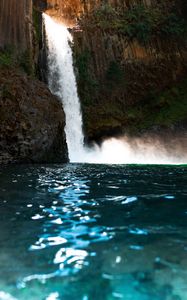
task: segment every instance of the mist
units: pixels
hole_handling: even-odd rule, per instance
[[[139,138],[133,138],[126,136],[122,136],[124,137],[106,139],[100,146],[94,143],[92,147],[84,147],[83,153],[77,158],[76,162],[92,163],[105,164],[176,164],[187,164],[187,158],[186,147],[187,143],[186,139],[182,139],[173,137],[169,137],[165,138],[156,136],[147,136]]]

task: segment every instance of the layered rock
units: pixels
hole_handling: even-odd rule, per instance
[[[60,162],[68,162],[68,156],[64,130],[65,122],[63,109],[61,104],[56,97],[52,95],[45,84],[36,79],[36,77],[44,78],[42,71],[46,68],[46,64],[42,70],[42,61],[40,58],[40,68],[38,68],[38,58],[41,57],[40,52],[43,48],[42,41],[42,21],[41,12],[45,7],[45,1],[19,0],[1,0],[0,3],[0,163],[9,163],[14,162],[18,163],[33,162],[41,163]]]
[[[162,92],[178,84],[187,75],[187,59],[186,28],[187,6],[184,0],[161,1],[157,0],[83,0],[47,0],[48,8],[47,13],[59,17],[64,21],[76,24],[72,30],[74,37],[74,43],[75,67],[82,106],[85,132],[88,139],[97,139],[106,135],[111,135],[133,131],[139,131],[143,126],[145,116],[144,112],[147,108],[155,110],[155,117],[158,117],[158,112],[167,109],[167,104],[151,105],[154,95],[160,99]],[[146,121],[148,128],[156,123],[154,119],[152,123]],[[143,112],[139,106],[143,107]]]
[[[7,46],[13,46],[17,52],[24,51],[29,48],[30,50],[32,47],[32,0],[18,0],[20,1],[12,0],[1,0],[0,3],[0,48],[3,48]]]
[[[120,10],[122,12],[138,4],[141,4],[148,7],[152,6],[156,6],[161,3],[164,4],[166,11],[170,8],[172,1],[163,1],[163,3],[158,0],[34,0],[34,4],[39,2],[43,4],[40,6],[44,8],[44,5],[46,5],[45,9],[48,14],[52,16],[58,16],[67,21],[72,19],[75,22],[80,18],[84,17],[93,12],[93,10],[99,8],[104,5],[109,5],[116,9]],[[182,11],[186,16],[187,5],[185,0],[177,0],[177,4],[178,8],[182,7]]]
[[[46,13],[52,17],[60,19],[61,21],[69,26],[75,25],[77,21],[77,19],[83,12],[84,5],[83,4],[84,0],[83,2],[79,0],[67,0],[63,1],[59,0],[47,0],[47,6],[45,10]]]
[[[39,163],[62,162],[68,162],[67,149],[64,131],[65,120],[61,104],[56,97],[52,95],[48,89],[44,84],[25,75],[19,71],[5,69],[0,71],[0,156],[0,164],[11,162],[22,163],[35,162]]]
[[[154,107],[154,102],[150,105],[151,101],[155,101],[153,95],[160,97],[160,93],[175,86],[187,76],[187,38],[185,28],[186,25],[184,15],[183,3],[179,1],[166,1],[160,4],[160,1],[153,1],[107,1],[111,5],[105,4],[92,9],[79,20],[79,28],[74,28],[73,32],[74,36],[74,49],[79,91],[83,108],[84,128],[88,139],[99,139],[105,136],[124,133],[138,132],[142,128],[154,126],[158,114],[162,110],[167,110],[167,103],[160,105]],[[153,119],[153,123],[146,121],[147,126],[141,126],[145,119],[144,110],[139,108],[149,107],[150,110],[155,110],[155,114],[150,113]],[[164,125],[157,122],[158,127]]]
[[[17,1],[11,0],[2,0],[0,4],[1,15],[0,20],[0,48],[12,44],[21,54],[27,49],[31,50],[32,64],[37,61],[41,31],[41,11],[45,11],[52,16],[59,18],[73,28],[75,67],[82,106],[85,132],[88,140],[99,139],[107,135],[112,135],[145,129],[149,129],[153,126],[174,126],[185,119],[186,108],[184,83],[180,87],[180,80],[184,79],[187,73],[187,49],[186,44],[185,19],[187,15],[187,6],[184,0],[161,1],[157,0],[95,0],[33,0],[34,7],[36,12],[36,20],[32,15],[32,1],[26,0]],[[163,115],[169,112],[168,118],[169,122],[163,121]],[[171,115],[176,108],[177,114]],[[63,113],[59,105],[59,113]],[[177,102],[182,98],[182,104]],[[45,75],[40,77],[44,79]],[[173,85],[177,87],[172,89]]]

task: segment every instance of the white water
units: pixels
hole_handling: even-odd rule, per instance
[[[73,66],[73,62],[72,51],[70,45],[72,41],[72,37],[67,28],[60,23],[57,22],[45,14],[43,15],[44,19],[48,44],[48,55],[49,77],[49,86],[53,94],[56,94],[62,101],[66,117],[66,125],[65,130],[70,162],[106,163],[110,164],[114,163],[119,164],[131,164],[135,163],[140,164],[182,164],[187,163],[187,156],[182,154],[179,157],[177,148],[174,155],[171,155],[166,149],[163,144],[156,140],[144,141],[140,139],[133,140],[126,137],[118,139],[114,138],[106,140],[100,147],[95,145],[91,148],[84,147],[84,137],[82,127],[82,118],[79,98],[78,96],[75,76]]]
[[[61,24],[56,22],[50,17],[44,14],[44,19],[47,38],[48,46],[48,55],[49,77],[49,87],[52,93],[58,96],[62,101],[65,114],[66,118],[66,123],[65,130],[68,149],[70,161],[74,162],[82,155],[83,147],[83,142],[84,138],[82,128],[82,118],[79,99],[78,97],[77,90],[76,81],[73,68],[73,64],[72,51],[70,45],[72,41],[72,37],[67,28]]]

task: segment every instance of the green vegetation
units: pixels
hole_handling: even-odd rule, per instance
[[[186,80],[176,86],[161,93],[162,94],[149,95],[145,101],[137,104],[133,107],[127,108],[127,113],[129,126],[131,129],[136,131],[150,128],[154,126],[163,126],[168,127],[176,124],[183,121],[187,120],[187,80]]]
[[[75,66],[78,72],[77,77],[78,86],[79,94],[81,98],[83,105],[92,105],[97,97],[98,93],[102,93],[102,89],[112,90],[117,89],[122,86],[123,86],[124,89],[124,84],[125,76],[124,71],[118,62],[114,61],[111,61],[106,72],[104,80],[99,84],[97,80],[93,77],[93,72],[90,68],[90,65],[92,65],[91,58],[92,60],[91,54],[87,49],[83,52],[75,55]]]
[[[33,9],[32,17],[33,19],[33,23],[36,35],[36,37],[39,44],[40,39],[41,41],[42,36],[42,32],[40,27],[40,23],[41,13],[34,8]]]
[[[90,52],[87,50],[85,50],[85,51],[79,54],[77,52],[75,59],[75,65],[78,71],[78,85],[79,93],[84,104],[86,104],[90,103],[91,100],[89,99],[95,94],[96,94],[98,88],[98,84],[96,80],[92,77],[91,72],[89,69],[89,67],[91,56]]]
[[[145,43],[149,41],[152,37],[157,36],[163,36],[166,38],[183,38],[186,33],[186,25],[184,20],[173,11],[168,12],[168,13],[164,11],[159,8],[147,8],[143,5],[139,5],[134,7],[126,12],[124,16],[124,19],[119,29],[122,33],[126,34],[131,38],[135,38],[141,43]]]
[[[109,83],[113,85],[117,85],[121,83],[125,84],[124,83],[124,72],[120,65],[120,64],[115,61],[111,61],[113,62],[110,62],[108,69],[106,73],[106,78],[109,82]]]
[[[8,68],[6,67],[17,68],[23,70],[26,74],[31,75],[33,75],[33,71],[31,54],[29,50],[27,50],[21,53],[17,53],[14,47],[9,46],[2,50],[0,50],[0,68]]]
[[[21,69],[23,71],[27,74],[33,76],[34,74],[34,68],[33,64],[31,51],[28,49],[21,53],[18,53],[14,46],[9,45],[3,49],[0,49],[0,68],[5,68],[9,67]],[[41,13],[35,9],[33,7],[33,23],[35,30],[37,42],[38,44],[41,39],[41,35],[42,33],[40,29],[40,23]]]
[[[169,10],[168,11],[161,6],[153,7],[147,7],[141,4],[140,5],[136,5],[123,12],[116,10],[108,4],[104,4],[95,10],[89,17],[89,21],[84,23],[84,27],[88,22],[89,26],[95,27],[94,26],[109,30],[113,29],[126,36],[131,39],[137,39],[141,43],[145,43],[155,36],[161,36],[168,39],[182,39],[187,36],[187,23],[185,19],[180,15],[174,7]]]
[[[6,67],[11,66],[15,64],[14,52],[12,48],[10,47],[8,47],[2,50],[0,50],[0,67]]]
[[[160,34],[167,36],[182,38],[185,37],[186,39],[187,29],[187,24],[186,20],[185,20],[179,16],[178,16],[173,12],[169,13],[171,14],[165,16],[162,21],[162,23],[160,26]]]
[[[186,124],[187,120],[187,79],[174,87],[164,91],[161,93],[150,93],[147,98],[136,103],[127,105],[124,107],[118,100],[105,102],[94,103],[87,107],[83,107],[84,119],[84,123],[87,135],[91,138],[95,138],[105,135],[107,133],[119,133],[124,131],[132,135],[136,135],[144,131],[156,128],[160,129],[163,128],[170,128],[173,126]]]
[[[90,77],[88,71],[88,67],[90,56],[89,52],[87,51],[85,51],[83,52],[78,55],[77,54],[76,61],[76,66],[78,69],[79,74],[79,78],[80,82],[90,81],[89,78]]]
[[[33,75],[34,69],[33,71],[32,61],[31,54],[29,50],[27,50],[21,54],[18,58],[18,62],[19,66],[25,73],[29,75]]]

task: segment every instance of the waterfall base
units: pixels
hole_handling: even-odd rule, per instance
[[[171,154],[159,141],[135,139],[134,140],[124,137],[120,139],[110,139],[105,141],[100,147],[96,145],[90,148],[84,146],[84,137],[82,127],[82,117],[76,82],[73,65],[73,59],[72,50],[70,45],[73,41],[68,29],[62,24],[44,14],[44,19],[46,31],[48,47],[49,84],[50,90],[61,99],[66,117],[66,125],[65,129],[70,162],[99,163],[134,164],[184,164],[187,160],[187,156],[177,154]]]

